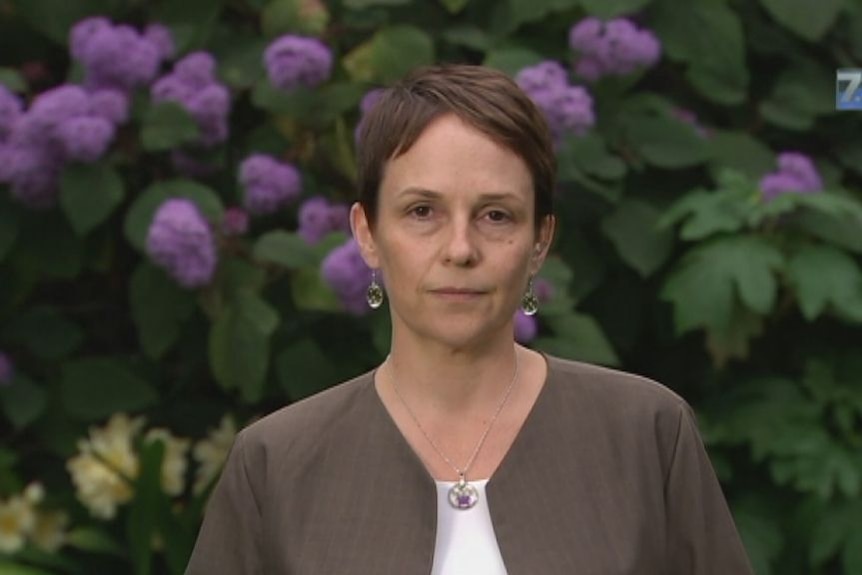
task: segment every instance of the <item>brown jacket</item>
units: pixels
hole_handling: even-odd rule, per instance
[[[521,431],[486,488],[495,533],[509,575],[750,575],[752,571],[686,402],[663,386],[636,376],[548,356],[548,379]],[[357,574],[428,575],[431,571],[435,541],[437,499],[434,481],[400,433],[375,391],[372,372],[278,411],[245,429],[238,437],[209,505],[186,575],[330,575]]]

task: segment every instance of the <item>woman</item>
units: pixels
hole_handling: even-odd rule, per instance
[[[376,370],[281,410],[246,428],[238,437],[210,503],[188,571],[191,575],[231,574],[543,574],[733,575],[752,573],[687,404],[665,387],[636,376],[542,355],[514,344],[513,315],[519,304],[534,312],[531,278],[539,271],[554,234],[552,195],[555,177],[554,153],[547,126],[534,105],[506,75],[482,67],[450,66],[421,69],[387,92],[363,122],[359,155],[360,201],[351,209],[351,226],[364,258],[386,287],[392,325],[391,353]],[[368,291],[370,305],[378,306],[384,293],[375,277]]]

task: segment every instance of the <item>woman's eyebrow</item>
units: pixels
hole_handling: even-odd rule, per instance
[[[398,197],[409,196],[416,196],[429,199],[438,199],[444,196],[441,193],[430,189],[418,187],[409,187],[400,191]],[[522,198],[516,194],[511,192],[504,191],[502,192],[489,192],[483,193],[478,196],[478,200],[483,202],[512,200],[520,202]]]

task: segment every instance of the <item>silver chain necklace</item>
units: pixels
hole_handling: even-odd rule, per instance
[[[449,491],[448,498],[451,505],[457,509],[469,509],[475,505],[479,497],[478,490],[466,480],[466,475],[482,447],[490,431],[510,396],[519,373],[519,358],[516,350],[515,357],[515,367],[514,374],[495,412],[479,440],[466,464],[463,469],[454,464],[450,458],[446,456],[419,422],[418,418],[402,396],[394,377],[392,377],[392,385],[400,401],[418,428],[435,451],[458,475],[459,480]]]

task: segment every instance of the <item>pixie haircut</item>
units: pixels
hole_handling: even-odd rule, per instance
[[[450,113],[517,155],[523,160],[531,173],[534,188],[535,224],[537,231],[544,217],[553,214],[553,194],[556,172],[556,160],[550,132],[543,115],[512,79],[502,72],[489,68],[470,65],[443,65],[419,68],[385,91],[377,102],[362,120],[358,142],[358,174],[359,200],[373,229],[377,216],[379,191],[387,162],[407,152],[434,119]]]

